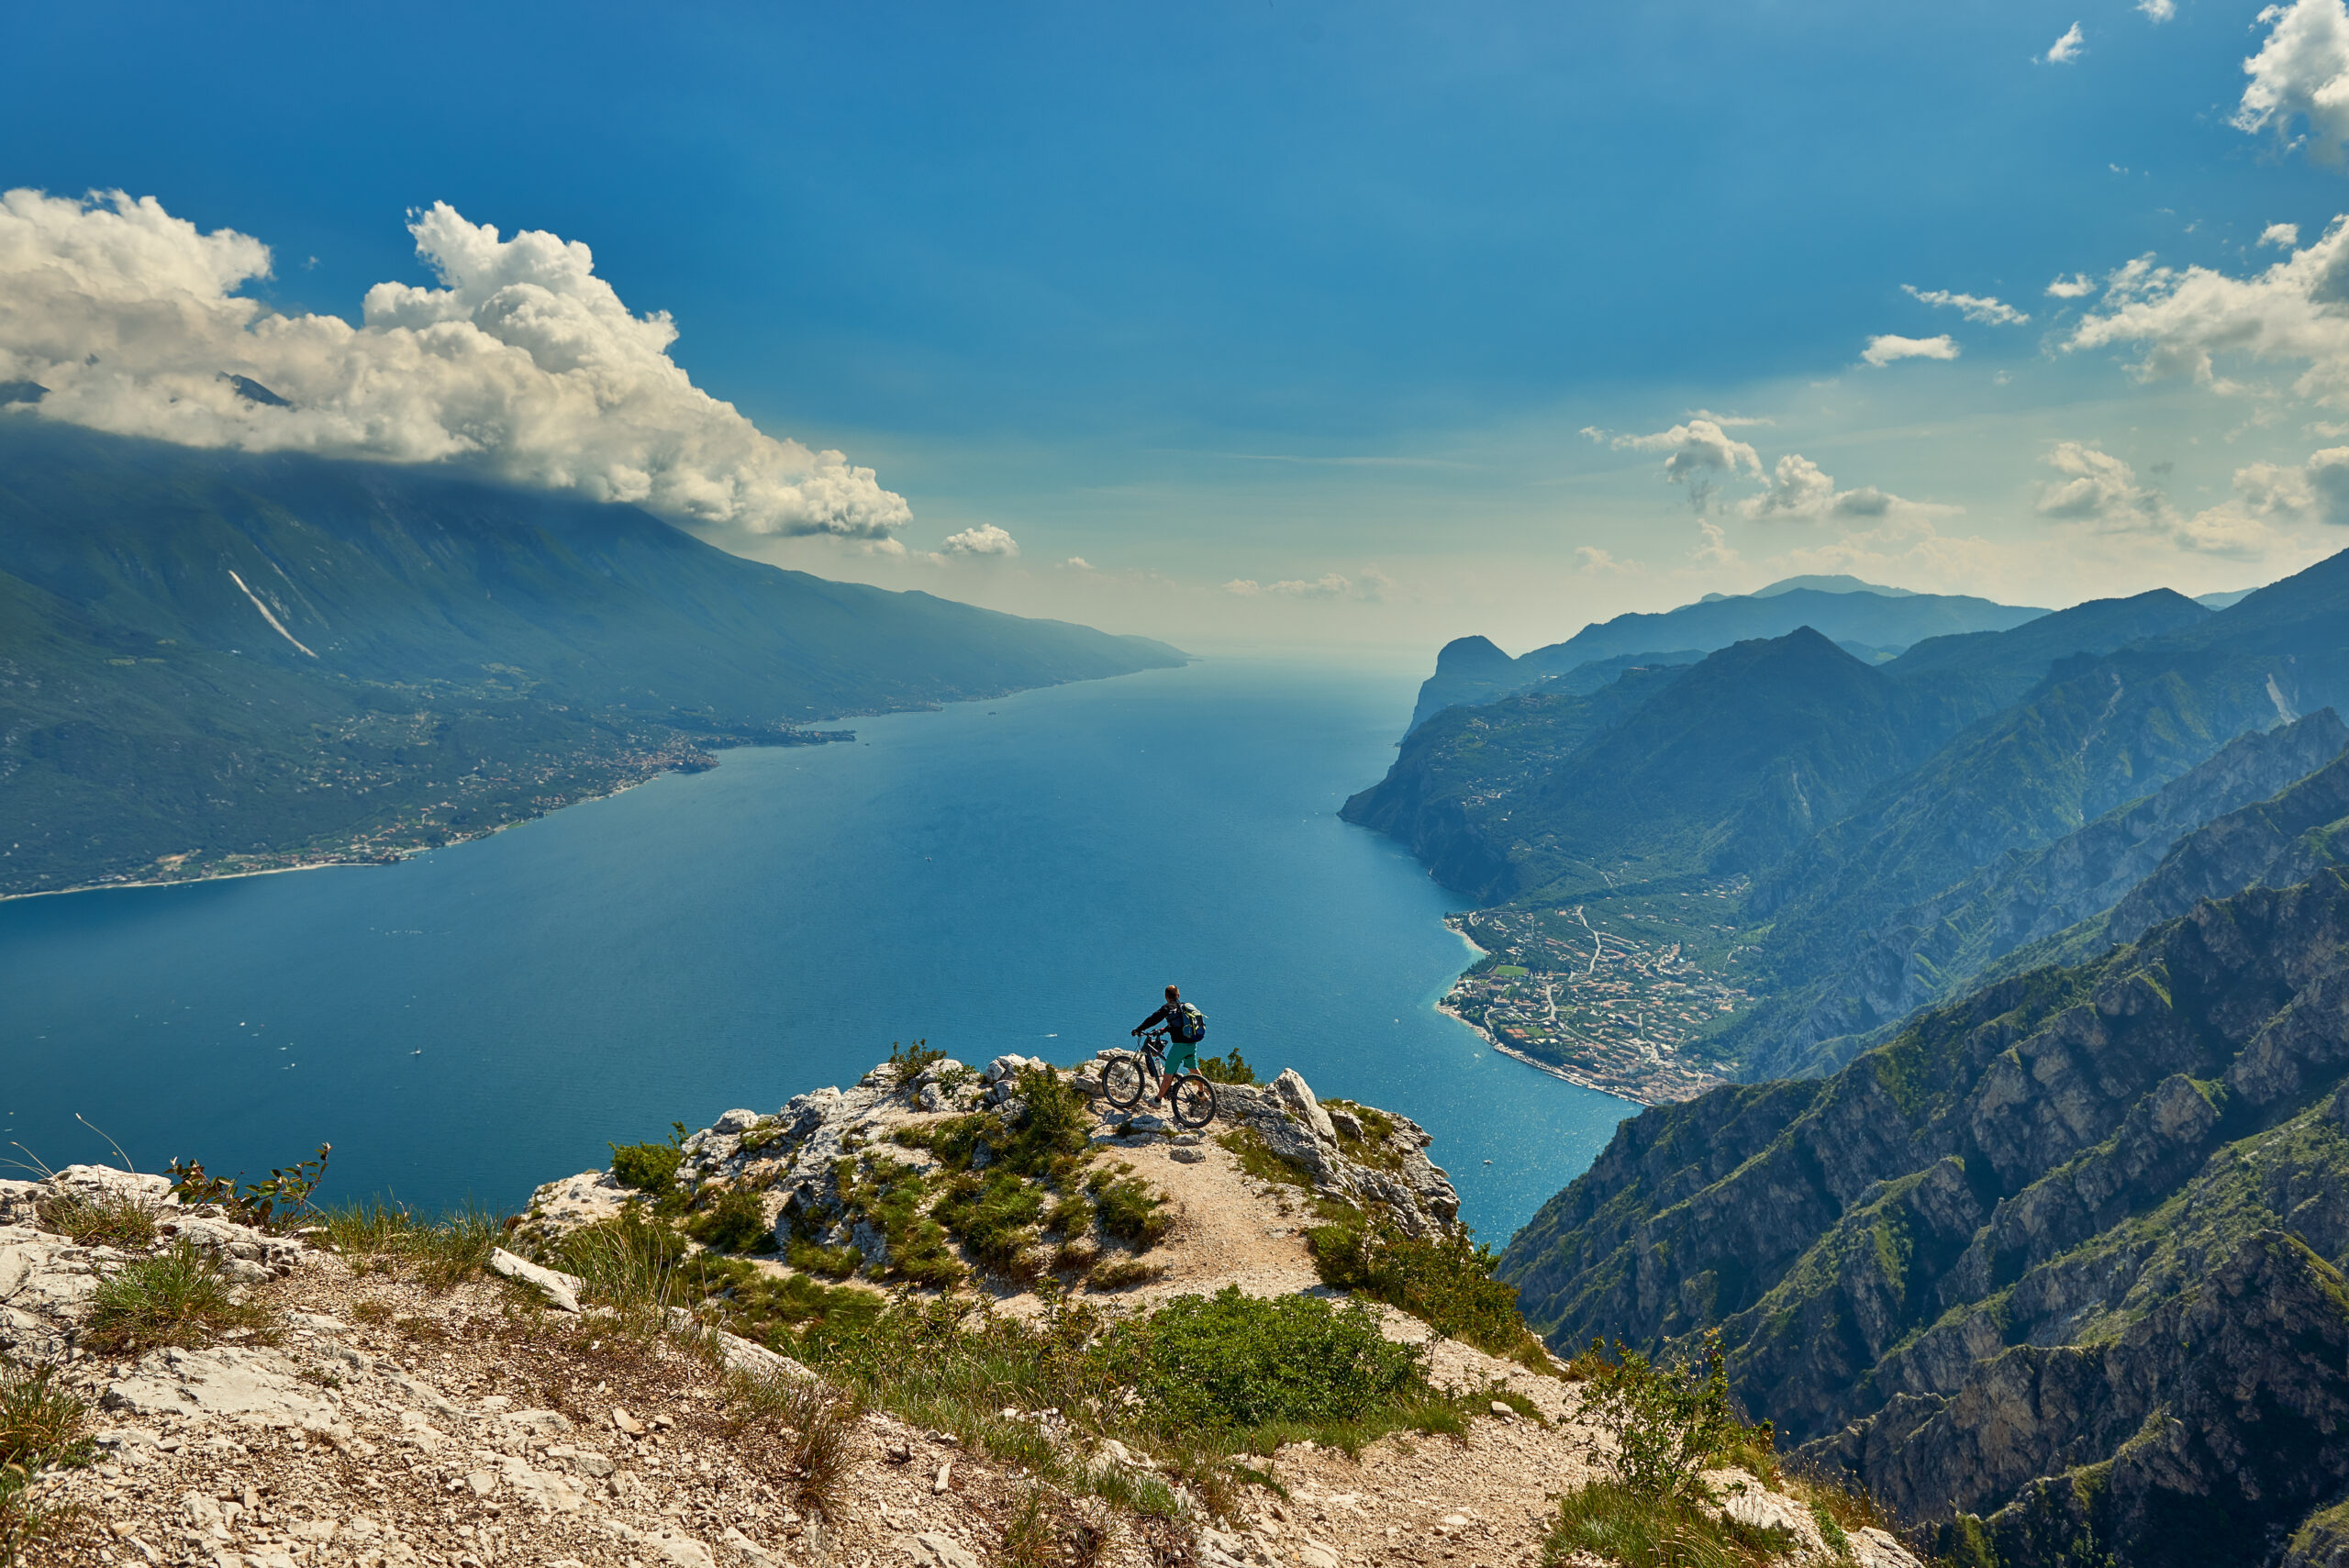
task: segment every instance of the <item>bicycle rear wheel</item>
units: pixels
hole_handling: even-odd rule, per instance
[[[1213,1086],[1207,1079],[1197,1073],[1186,1073],[1175,1082],[1172,1097],[1173,1116],[1177,1124],[1186,1129],[1196,1129],[1206,1126],[1216,1116],[1217,1105]]]
[[[1144,1076],[1140,1064],[1131,1055],[1122,1053],[1107,1060],[1102,1073],[1105,1095],[1111,1105],[1121,1109],[1130,1107],[1139,1100],[1143,1087]]]

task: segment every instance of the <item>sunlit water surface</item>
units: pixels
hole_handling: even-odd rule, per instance
[[[178,1154],[257,1173],[333,1142],[328,1197],[387,1192],[426,1209],[471,1201],[510,1211],[540,1182],[607,1162],[606,1140],[634,1141],[857,1076],[897,1040],[921,1037],[970,1062],[1011,1051],[1069,1062],[1121,1041],[1173,979],[1209,1014],[1211,1050],[1239,1049],[1262,1073],[1294,1065],[1320,1091],[1403,1110],[1426,1125],[1481,1237],[1498,1243],[1595,1157],[1630,1106],[1503,1059],[1433,1006],[1470,953],[1439,921],[1455,903],[1392,842],[1337,821],[1341,799],[1383,773],[1412,695],[1412,673],[1223,659],[1163,672],[856,723],[857,744],[725,753],[722,762],[403,863],[0,904],[0,1126],[49,1164],[110,1157],[80,1112],[151,1170]]]

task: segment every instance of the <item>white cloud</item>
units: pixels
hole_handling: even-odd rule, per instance
[[[2146,379],[2182,375],[2224,394],[2243,390],[2221,373],[2221,358],[2304,363],[2293,387],[2298,395],[2326,405],[2349,406],[2349,317],[2341,307],[2349,297],[2349,222],[2337,217],[2316,240],[2253,275],[2239,278],[2199,265],[2174,271],[2140,257],[2114,273],[2100,313],[2084,317],[2065,346],[2076,350],[2131,344],[2142,350],[2136,373]]]
[[[1927,339],[1917,339],[1890,334],[1872,336],[1861,357],[1865,363],[1880,368],[1900,360],[1915,358],[1950,361],[1959,357],[1960,349],[1951,337],[1945,334]]]
[[[2174,18],[2176,14],[2176,0],[2138,0],[2137,9],[2155,24],[2165,23]]]
[[[1688,410],[1689,418],[1709,421],[1723,428],[1774,426],[1776,421],[1767,417],[1739,416],[1721,414],[1704,408]]]
[[[1636,564],[1620,560],[1605,549],[1594,546],[1579,546],[1575,550],[1575,571],[1592,575],[1628,574],[1638,572]]]
[[[2261,558],[2289,543],[2287,526],[2307,519],[2349,524],[2349,447],[2321,450],[2298,470],[2263,462],[2236,472],[2233,498],[2189,516],[2179,513],[2157,488],[2142,483],[2130,464],[2089,444],[2065,440],[2051,450],[2046,462],[2063,477],[2043,486],[2035,509],[2049,519],[2088,526],[2104,534],[2148,536],[2188,552],[2246,559]]]
[[[1019,553],[1018,543],[1008,531],[994,524],[982,524],[951,535],[941,544],[941,553],[951,558],[1013,558]]]
[[[2349,12],[2341,0],[2292,0],[2292,4],[2269,6],[2256,19],[2274,25],[2260,52],[2243,62],[2250,78],[2232,123],[2248,134],[2272,128],[2288,148],[2303,146],[2321,162],[2339,163],[2343,141],[2349,141]],[[2296,136],[2295,124],[2306,127]]]
[[[2269,225],[2263,230],[2256,243],[2262,247],[2274,246],[2288,250],[2297,249],[2299,244],[2299,228],[2298,224],[2281,222]]]
[[[2059,276],[2046,286],[2045,294],[2054,297],[2067,299],[2081,297],[2095,292],[2096,284],[2084,273],[2076,273],[2068,278]]]
[[[31,380],[48,390],[32,410],[38,417],[194,446],[291,451],[406,462],[461,462],[508,481],[642,505],[676,521],[767,534],[834,534],[891,547],[907,505],[841,454],[764,435],[732,406],[701,391],[667,353],[678,332],[666,312],[636,317],[595,272],[587,246],[533,230],[502,240],[495,228],[472,225],[444,203],[411,216],[409,228],[440,287],[379,284],[366,294],[361,327],[331,316],[283,316],[233,291],[271,274],[271,251],[258,239],[224,228],[206,235],[150,199],[113,193],[76,201],[23,188],[0,195],[0,380]]]
[[[1620,450],[1666,453],[1663,476],[1669,482],[1687,485],[1690,505],[1700,516],[1708,510],[1716,489],[1715,476],[1734,476],[1742,472],[1758,477],[1763,470],[1755,448],[1729,435],[1714,417],[1693,417],[1664,430],[1644,434],[1616,434],[1588,427],[1580,433]]]
[[[1691,557],[1701,565],[1716,567],[1736,564],[1742,558],[1739,551],[1729,542],[1724,529],[1717,524],[1701,517],[1698,524],[1699,538],[1698,543],[1691,552]]]
[[[1071,556],[1060,563],[1063,568],[1078,572],[1090,573],[1098,570],[1082,556]]]
[[[2069,63],[2077,60],[2085,50],[2085,39],[2081,25],[2076,21],[2064,35],[2054,43],[2043,58],[2044,62],[2058,64]]]
[[[1877,521],[1896,512],[1912,516],[1954,514],[1960,507],[1909,501],[1871,485],[1840,491],[1819,465],[1799,454],[1788,453],[1776,460],[1764,494],[1742,501],[1738,509],[1746,519],[1761,522],[1785,520],[1817,523]]]
[[[1956,307],[1969,320],[1989,325],[2021,325],[2032,319],[2028,314],[1990,296],[1978,296],[1944,290],[1923,291],[1904,284],[1903,290],[1920,301],[1930,306]]]
[[[1269,595],[1292,599],[1341,600],[1378,603],[1392,583],[1381,573],[1372,571],[1364,573],[1359,580],[1333,572],[1313,580],[1285,580],[1265,584],[1251,579],[1236,579],[1223,584],[1223,591],[1237,596],[1253,597]]]

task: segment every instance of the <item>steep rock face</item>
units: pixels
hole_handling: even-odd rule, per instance
[[[2012,851],[1943,892],[1853,932],[1835,969],[1807,984],[1771,1000],[1741,1021],[1731,1038],[1747,1055],[1747,1075],[1756,1079],[1835,1070],[1855,1054],[1866,1033],[1966,987],[1999,958],[2139,897],[2134,891],[2186,834],[2275,794],[2337,758],[2349,743],[2349,728],[2327,707],[2289,725],[2239,736],[2209,759],[2148,795],[2036,851]],[[2131,940],[2159,920],[2181,915],[2199,896],[2223,896],[2262,879],[2257,866],[2227,880],[2244,851],[2222,857],[2222,865],[2110,933],[2113,940]]]
[[[2112,940],[2132,940],[2157,923],[2178,917],[2200,899],[2225,896],[2251,885],[2288,885],[2313,873],[2319,866],[2338,862],[2331,831],[2349,818],[2349,758],[2319,770],[2275,796],[2221,816],[2177,844],[2146,880],[2116,904],[2106,935]]]
[[[1446,707],[1488,701],[1517,687],[1515,660],[1482,635],[1456,639],[1439,651],[1435,669],[1419,690],[1408,728],[1413,730]]]
[[[2067,1508],[2125,1562],[2196,1562],[2184,1543],[2259,1532],[2273,1545],[2349,1480],[2342,1461],[2300,1453],[2349,1413],[2349,873],[2327,869],[2304,884],[2210,903],[2090,964],[2018,976],[1912,1020],[1897,1040],[1824,1081],[1731,1088],[1627,1122],[1593,1170],[1544,1207],[1503,1254],[1529,1318],[1562,1348],[1604,1334],[1652,1346],[1709,1328],[1721,1330],[1740,1396],[1820,1458],[1843,1465],[1910,1513],[1981,1513],[2007,1563],[2054,1562]]]

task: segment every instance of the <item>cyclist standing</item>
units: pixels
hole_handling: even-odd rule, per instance
[[[1197,1047],[1203,1037],[1205,1018],[1198,1009],[1181,1001],[1178,986],[1169,984],[1165,988],[1165,1003],[1131,1031],[1136,1038],[1163,1022],[1166,1027],[1170,1041],[1154,1101],[1163,1103],[1178,1075],[1197,1069]]]

